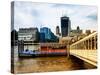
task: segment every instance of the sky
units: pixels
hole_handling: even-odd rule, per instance
[[[71,21],[71,29],[76,29],[77,25],[78,27],[79,25],[80,29],[85,30],[89,29],[92,30],[96,30],[96,32],[98,28],[97,25],[97,13],[98,15],[97,11],[98,11],[96,6],[80,5],[67,4],[63,4],[47,3],[39,3],[18,1],[15,1],[14,10],[14,29],[19,30],[19,28],[23,28],[38,27],[40,29],[42,27],[46,27],[50,28],[53,33],[56,33],[56,26],[59,26],[61,31],[61,22],[60,18],[63,16],[68,16]]]

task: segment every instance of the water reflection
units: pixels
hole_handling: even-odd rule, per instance
[[[36,72],[43,72],[58,71],[63,71],[74,70],[87,69],[91,69],[96,68],[96,67],[89,64],[73,56],[70,56],[69,58],[66,56],[57,56],[53,57],[45,57],[31,58],[18,58],[20,59],[16,62],[17,64],[15,66],[16,71],[18,72],[16,73],[21,73]]]

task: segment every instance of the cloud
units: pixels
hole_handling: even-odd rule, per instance
[[[86,17],[94,21],[97,21],[97,14],[90,14],[92,15],[89,15]]]
[[[15,27],[18,31],[19,28],[26,27],[38,27],[38,28],[42,27],[46,27],[46,26],[50,28],[51,28],[51,29],[55,34],[55,29],[57,25],[60,26],[61,26],[60,19],[61,17],[65,15],[69,17],[71,21],[71,25],[72,29],[76,29],[77,26],[80,26],[81,29],[90,29],[97,30],[97,7],[95,6],[90,6],[80,5],[64,4],[57,4],[45,3],[41,3],[25,2],[21,2],[17,1],[16,3],[15,1],[15,16],[14,14],[15,18],[14,20],[15,22]]]

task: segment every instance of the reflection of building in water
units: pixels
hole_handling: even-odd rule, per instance
[[[38,38],[39,34],[38,28],[20,28],[18,32],[18,40],[25,40],[30,41],[31,40],[35,42],[38,42]]]

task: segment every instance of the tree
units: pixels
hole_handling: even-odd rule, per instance
[[[11,41],[18,40],[18,32],[16,30],[12,30],[11,33]]]
[[[18,44],[18,40],[17,42],[18,38],[18,32],[16,30],[12,30],[11,33],[11,46],[17,45]]]

